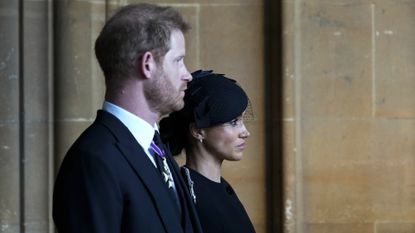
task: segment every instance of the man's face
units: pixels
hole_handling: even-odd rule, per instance
[[[177,111],[183,108],[184,104],[183,97],[184,99],[184,92],[187,88],[187,83],[192,80],[192,76],[187,69],[184,63],[185,51],[185,41],[183,33],[180,31],[176,30],[171,32],[170,45],[170,49],[161,60],[157,67],[158,71],[151,89],[148,94],[153,100],[155,106],[152,106],[162,115],[169,114],[170,112]]]

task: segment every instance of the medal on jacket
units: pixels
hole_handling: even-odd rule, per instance
[[[166,157],[162,158],[163,166],[163,173],[164,181],[168,184],[168,188],[172,188],[173,186],[173,179],[168,165],[167,162],[166,158],[164,158]]]
[[[167,162],[166,156],[164,151],[157,146],[154,142],[151,142],[150,147],[155,153],[157,157],[161,160],[162,164],[159,164],[160,167],[161,165],[161,170],[164,181],[164,182],[168,184],[168,188],[172,188],[173,186],[173,178],[168,165]]]

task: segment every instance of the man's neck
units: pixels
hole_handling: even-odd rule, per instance
[[[114,92],[107,91],[105,96],[105,100],[114,104],[139,117],[147,122],[151,125],[153,125],[158,121],[160,117],[159,113],[153,111],[148,104],[148,103],[144,96],[143,91],[140,91],[134,88],[134,85],[129,85],[131,86],[126,85],[127,87],[121,90]]]

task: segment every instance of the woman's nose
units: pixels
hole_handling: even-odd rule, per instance
[[[243,123],[243,129],[241,130],[243,130],[241,134],[241,137],[244,138],[248,138],[250,136],[250,132],[246,129],[245,125]]]

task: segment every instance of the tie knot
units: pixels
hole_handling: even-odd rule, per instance
[[[155,132],[152,143],[151,142],[150,148],[159,156],[163,158],[165,157],[164,146],[164,145],[161,139],[160,135],[156,130]]]
[[[161,137],[158,131],[155,131],[155,133],[153,139],[154,143],[159,146],[163,144],[161,138]]]

